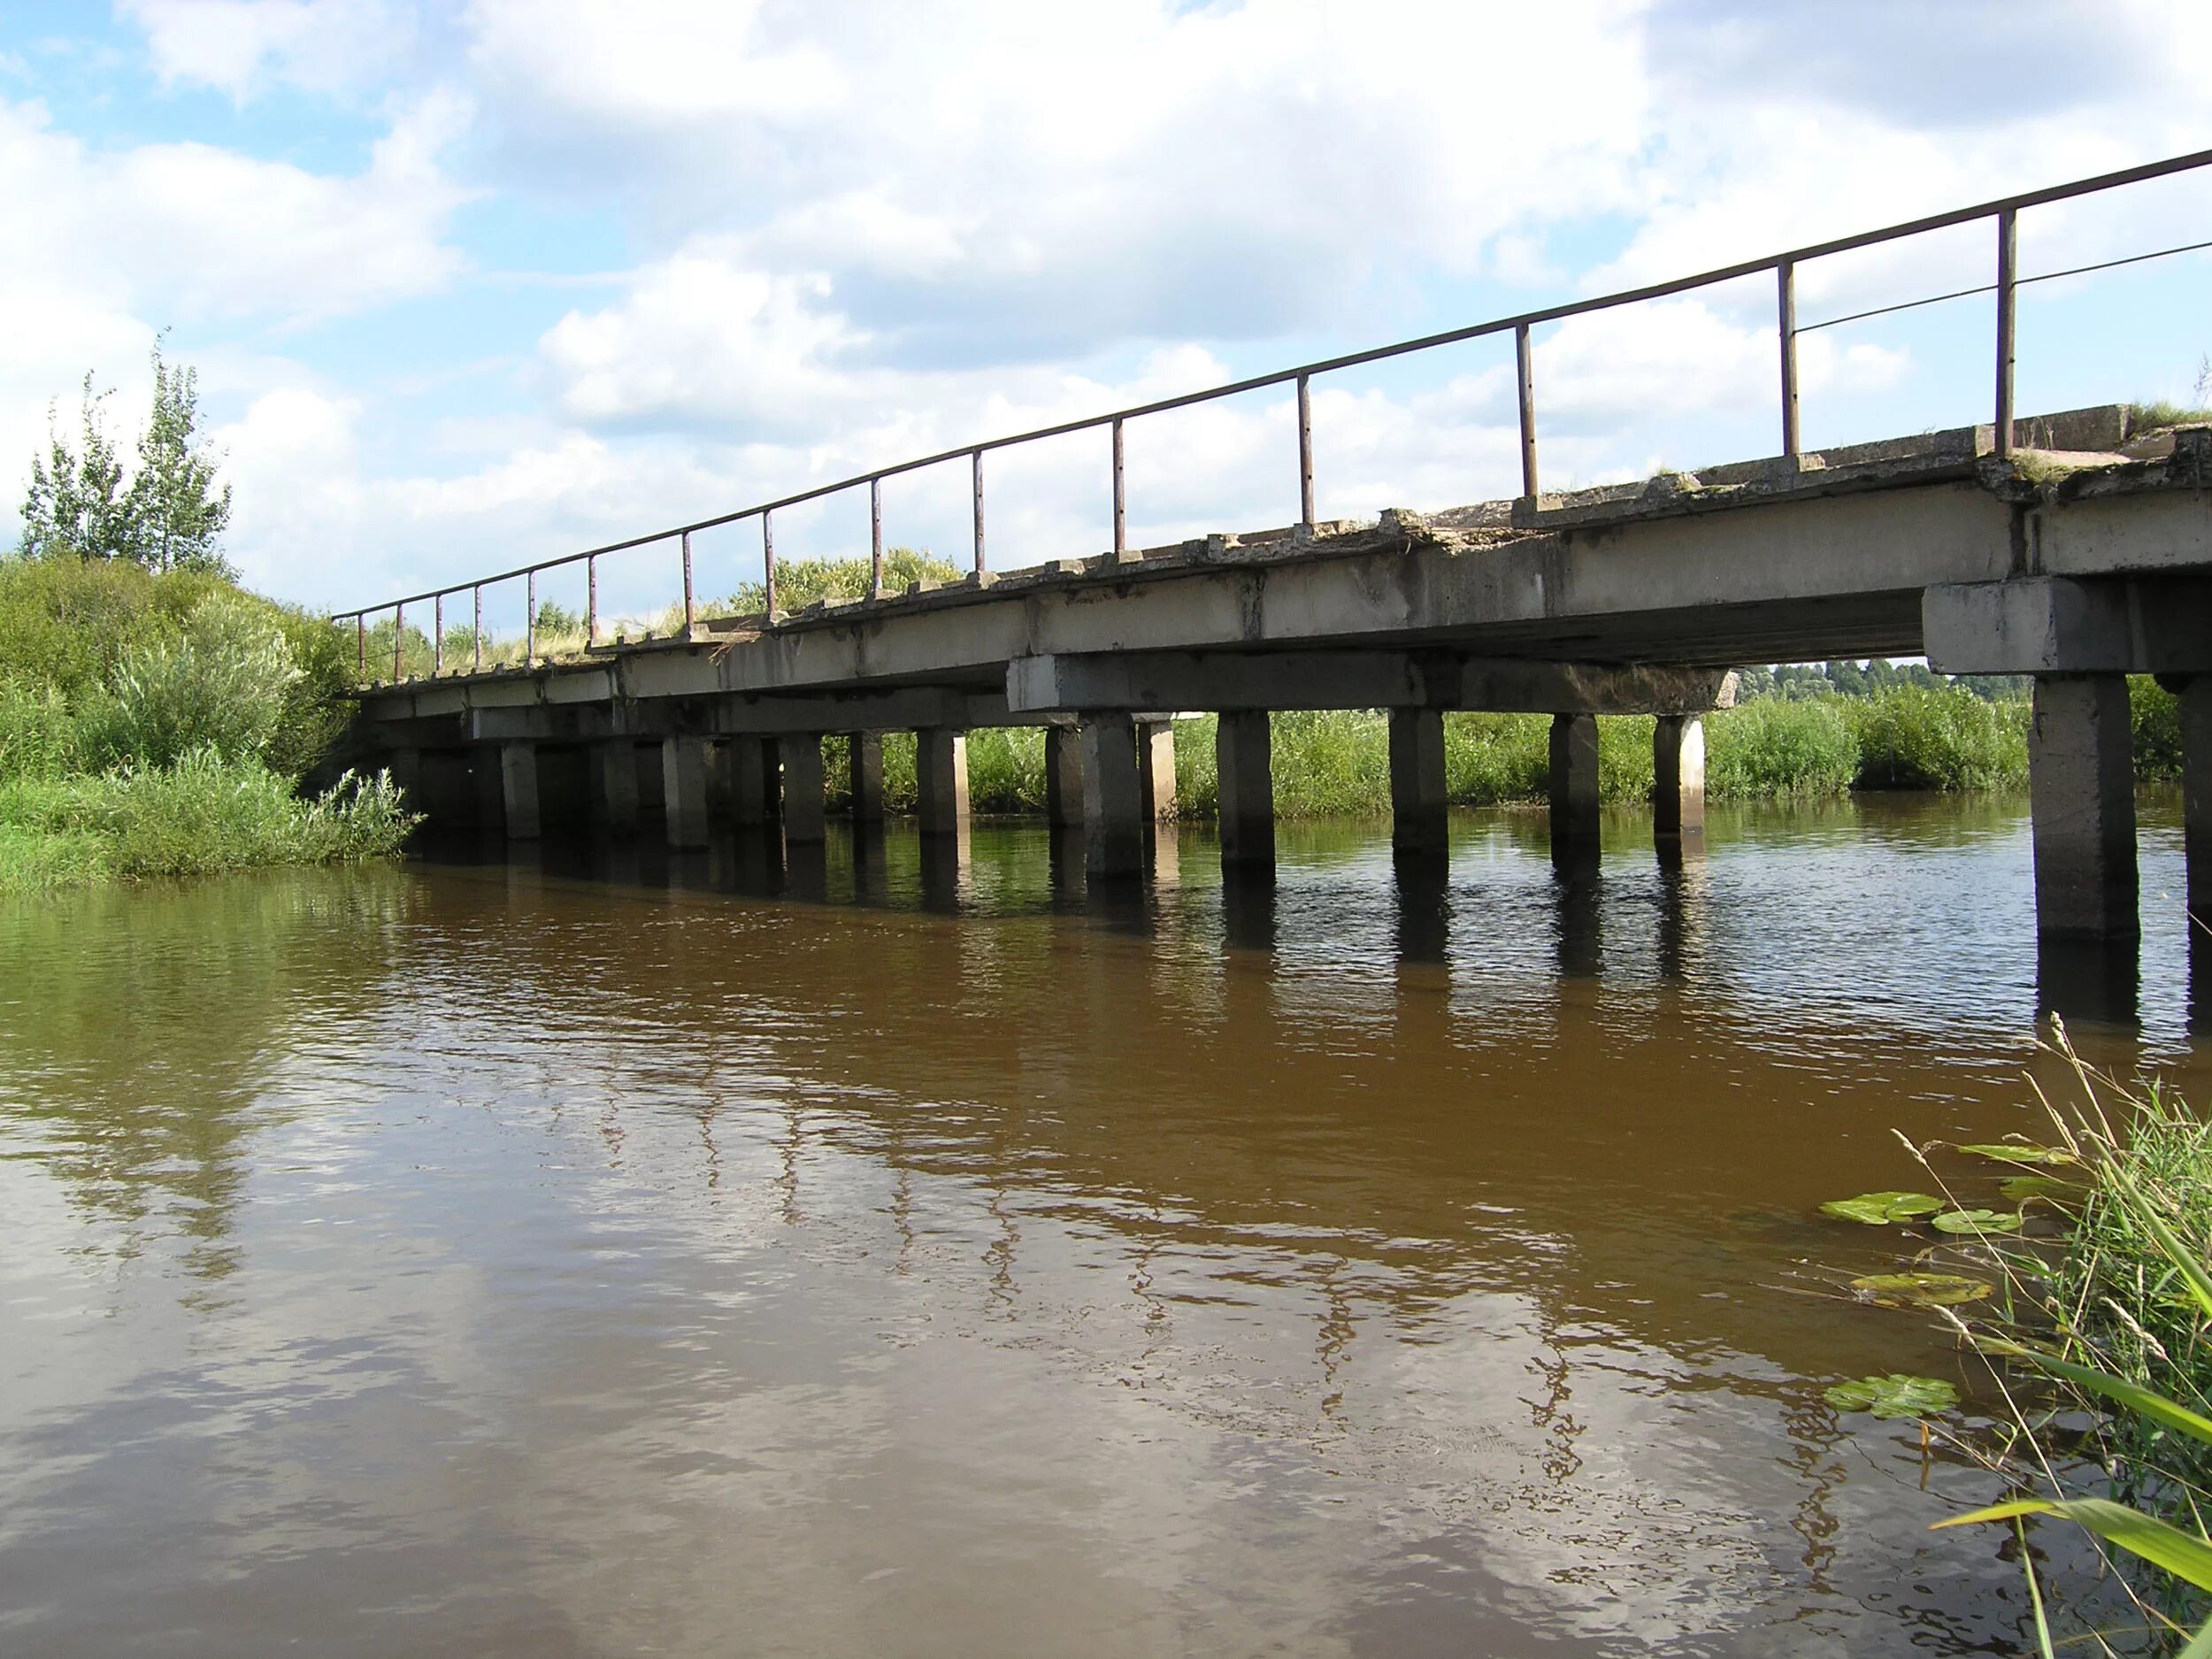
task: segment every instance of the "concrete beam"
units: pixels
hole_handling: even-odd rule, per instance
[[[2037,679],[2029,746],[2032,827],[2039,933],[2052,938],[2112,938],[2133,935],[2139,929],[2131,711],[2125,680],[2118,674],[2045,675]]]
[[[1663,715],[1654,723],[1654,815],[1655,837],[1663,841],[1702,835],[1705,825],[1705,739],[1703,719],[1695,715]]]
[[[1394,825],[1393,850],[1406,854],[1439,854],[1448,849],[1448,801],[1441,714],[1438,710],[1394,709],[1389,713],[1388,748]]]
[[[1600,750],[1595,717],[1588,714],[1555,714],[1549,732],[1548,795],[1550,833],[1554,855],[1595,853],[1599,843],[1601,800],[1599,771]]]
[[[536,841],[541,835],[540,799],[536,746],[525,741],[503,744],[500,750],[500,770],[505,832],[509,841]]]
[[[694,735],[672,735],[662,741],[664,810],[668,846],[676,849],[693,849],[706,847],[710,841],[707,798],[707,739]]]
[[[1035,714],[1087,709],[1158,710],[1163,709],[1363,709],[1426,706],[1530,712],[1676,713],[1699,712],[1733,703],[1733,683],[1725,669],[1492,658],[1379,649],[1268,652],[1126,652],[1019,657],[1007,665],[1007,706],[1012,712]]]
[[[787,843],[819,843],[826,839],[824,770],[819,733],[788,734],[777,740],[782,784],[784,831]]]
[[[1223,712],[1217,725],[1217,812],[1223,863],[1245,867],[1271,867],[1275,861],[1275,826],[1271,780],[1271,735],[1269,714],[1263,710],[1240,710]]]
[[[1923,598],[1924,637],[1931,666],[1947,674],[2194,673],[2212,672],[2212,583],[2198,578],[2085,580],[2043,576],[1987,583],[1940,585],[1928,588]]]
[[[956,836],[965,832],[970,814],[964,733],[937,728],[917,732],[917,787],[921,833],[926,836]]]

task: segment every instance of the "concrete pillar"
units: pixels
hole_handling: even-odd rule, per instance
[[[1045,728],[1046,814],[1048,825],[1057,827],[1079,826],[1084,821],[1084,781],[1080,734],[1075,727],[1053,725]]]
[[[825,791],[821,735],[816,733],[786,735],[778,740],[783,795],[783,814],[786,840],[791,844],[820,843],[826,840]]]
[[[851,816],[855,825],[880,824],[885,818],[882,741],[880,733],[854,733],[849,736]]]
[[[500,746],[500,772],[505,833],[510,841],[536,841],[541,833],[539,785],[535,744],[526,741],[509,741]]]
[[[1271,780],[1270,716],[1265,710],[1225,710],[1219,715],[1217,729],[1217,810],[1222,857],[1225,864],[1271,867],[1275,860],[1275,832]]]
[[[969,818],[969,798],[964,733],[942,727],[921,729],[916,733],[918,806],[923,835],[957,835],[964,832]]]
[[[741,827],[759,828],[770,822],[774,816],[772,796],[775,780],[770,771],[770,749],[762,738],[750,734],[733,737],[726,741],[726,750],[731,792],[731,811],[735,821]]]
[[[709,820],[728,820],[733,814],[734,803],[730,741],[709,739],[705,753]]]
[[[467,763],[473,797],[472,826],[480,832],[495,833],[503,831],[504,812],[503,756],[501,750],[479,746],[467,752]]]
[[[1156,822],[1172,821],[1177,816],[1175,743],[1172,721],[1155,720],[1135,722],[1134,737],[1144,818]]]
[[[664,810],[667,843],[672,849],[688,849],[706,847],[710,841],[707,798],[706,757],[707,740],[701,736],[683,735],[665,737],[662,743]]]
[[[1663,841],[1702,834],[1704,827],[1705,780],[1705,739],[1701,715],[1660,715],[1655,721],[1654,737],[1654,813],[1655,835]]]
[[[2212,673],[2193,675],[2178,691],[2182,732],[2185,861],[2188,911],[2197,921],[2189,930],[2194,954],[2206,955],[2199,941],[2212,940]]]
[[[1147,826],[1133,723],[1128,714],[1111,712],[1086,717],[1080,728],[1085,788],[1085,855],[1087,872],[1094,876],[1125,876],[1142,872]]]
[[[1549,820],[1554,855],[1565,849],[1594,851],[1598,845],[1600,821],[1599,751],[1595,717],[1589,714],[1554,714],[1549,735]]]
[[[607,833],[626,836],[637,832],[640,812],[636,745],[628,740],[612,740],[593,744],[588,760],[592,811],[595,826]]]
[[[2031,800],[2039,933],[2047,937],[2105,938],[2135,934],[2139,928],[2131,713],[2125,677],[2116,673],[2037,675],[2029,744]]]
[[[1411,708],[1390,710],[1388,735],[1394,851],[1416,853],[1442,853],[1448,846],[1446,777],[1441,711],[1432,709]]]
[[[386,766],[395,785],[403,793],[409,809],[419,811],[424,810],[423,760],[421,749],[412,747],[399,747],[391,750],[387,757]]]

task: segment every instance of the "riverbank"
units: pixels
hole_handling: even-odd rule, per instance
[[[415,821],[388,778],[317,780],[350,713],[350,681],[338,633],[325,621],[268,602],[208,572],[151,573],[128,561],[0,560],[0,895],[94,882],[393,856]]]

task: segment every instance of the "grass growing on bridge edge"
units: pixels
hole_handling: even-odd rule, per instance
[[[1957,687],[1897,686],[1865,697],[1759,698],[1707,717],[1708,795],[1716,800],[1749,802],[1833,798],[1856,788],[1969,791],[2024,787],[2030,704],[2024,699],[1987,700]],[[1377,815],[1388,811],[1387,726],[1374,711],[1282,712],[1272,717],[1274,786],[1278,815],[1286,818]],[[1548,716],[1448,712],[1445,721],[1448,791],[1454,804],[1480,807],[1541,803],[1548,788]],[[977,813],[1018,815],[1041,812],[1044,802],[1043,734],[1035,728],[976,730],[967,738],[971,806]],[[1647,799],[1653,780],[1650,717],[1609,717],[1599,719],[1601,794],[1608,803],[1632,804]],[[2131,681],[2138,777],[2153,782],[2177,777],[2180,762],[2176,699],[2147,680]],[[1215,719],[1210,715],[1176,723],[1178,808],[1184,817],[1206,819],[1216,813]],[[912,739],[897,733],[885,738],[886,803],[895,810],[911,810],[915,788]],[[832,803],[842,804],[849,789],[845,746],[826,746],[826,771]]]

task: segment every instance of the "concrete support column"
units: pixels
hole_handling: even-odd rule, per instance
[[[732,772],[731,741],[710,739],[705,752],[708,809],[710,821],[729,819],[733,815],[734,801]]]
[[[2185,862],[2188,910],[2196,920],[2189,931],[2195,954],[2203,955],[2205,943],[2212,939],[2212,673],[2193,675],[2178,691],[2182,733]]]
[[[1085,801],[1082,748],[1079,730],[1061,725],[1045,727],[1046,815],[1049,825],[1056,827],[1079,826],[1084,822]]]
[[[502,832],[504,818],[503,764],[502,750],[480,746],[465,753],[473,802],[472,827],[482,833]]]
[[[500,746],[500,773],[506,836],[510,841],[535,841],[541,835],[536,745],[527,741],[510,741]]]
[[[2031,799],[2039,933],[2047,937],[2098,938],[2132,935],[2138,931],[2138,895],[2130,704],[2124,675],[2103,673],[2038,675],[2029,744]]]
[[[1448,849],[1448,841],[1442,714],[1435,709],[1400,708],[1390,710],[1388,729],[1394,850],[1405,853],[1438,853]]]
[[[964,733],[937,727],[920,730],[916,733],[918,804],[923,835],[956,835],[965,831],[970,812]]]
[[[783,736],[778,741],[783,793],[783,815],[786,841],[790,843],[819,843],[826,841],[825,790],[821,734],[801,733]]]
[[[626,739],[597,742],[591,747],[588,763],[593,818],[597,827],[611,833],[626,836],[635,833],[639,824],[640,801],[636,746]]]
[[[1172,821],[1177,816],[1175,741],[1172,722],[1166,719],[1135,722],[1134,736],[1144,817],[1156,822]]]
[[[1566,849],[1594,851],[1598,845],[1600,823],[1599,751],[1595,717],[1588,714],[1554,714],[1549,736],[1549,819],[1554,855]]]
[[[1270,716],[1265,710],[1225,710],[1219,715],[1217,730],[1217,810],[1222,857],[1225,864],[1271,867],[1275,859],[1275,829],[1272,797]]]
[[[707,739],[699,736],[681,735],[664,738],[662,744],[664,808],[667,842],[672,849],[703,849],[710,841],[707,795]]]
[[[419,811],[425,810],[423,790],[423,752],[415,747],[400,747],[391,750],[387,757],[386,766],[395,785],[403,793],[409,809]]]
[[[1657,837],[1667,841],[1703,834],[1705,818],[1705,742],[1702,716],[1693,714],[1657,716],[1654,735],[1654,829]]]
[[[1148,820],[1137,756],[1137,733],[1127,713],[1110,712],[1087,716],[1079,727],[1084,775],[1085,861],[1088,873],[1097,876],[1121,876],[1142,873]]]
[[[757,735],[741,735],[727,739],[726,749],[731,793],[731,811],[740,827],[759,828],[770,822],[774,815],[773,790],[776,780],[771,770],[771,752],[767,743]]]
[[[851,818],[856,826],[882,823],[885,816],[884,801],[882,737],[879,733],[858,732],[849,735],[849,764]]]

